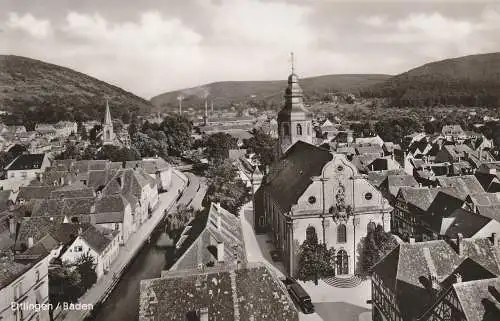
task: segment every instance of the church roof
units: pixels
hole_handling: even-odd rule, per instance
[[[292,205],[296,204],[298,200],[312,182],[312,177],[321,175],[324,166],[333,159],[332,154],[328,151],[305,142],[299,141],[292,145],[278,163],[272,170],[272,174],[269,178],[268,184],[269,190],[273,197],[279,204],[282,209],[286,211],[290,209]]]

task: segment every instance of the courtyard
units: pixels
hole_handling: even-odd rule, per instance
[[[306,314],[300,313],[299,318],[300,321],[371,321],[371,305],[366,302],[371,299],[371,280],[366,280],[356,287],[352,288],[337,288],[332,286],[320,279],[317,286],[312,282],[299,282],[311,297],[315,307],[316,313],[312,314]],[[248,261],[251,262],[263,262],[275,273],[278,278],[283,278],[286,274],[284,266],[282,262],[276,262],[272,260],[270,251],[275,250],[269,235],[256,235],[253,229],[251,202],[240,211],[240,215]]]

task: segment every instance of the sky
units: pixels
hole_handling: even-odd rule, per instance
[[[401,0],[397,1],[309,0],[94,0],[77,1],[57,0],[0,0],[0,53],[24,56],[68,67],[121,87],[145,98],[149,98],[164,92],[198,86],[211,82],[234,80],[266,80],[285,79],[290,72],[290,52],[294,52],[296,71],[301,78],[326,74],[367,73],[397,74],[428,62],[465,55],[500,51],[500,2],[475,0],[461,1]]]

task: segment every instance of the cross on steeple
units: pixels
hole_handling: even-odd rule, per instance
[[[294,53],[292,52],[290,53],[291,59],[291,73],[293,74],[295,72],[294,59]]]

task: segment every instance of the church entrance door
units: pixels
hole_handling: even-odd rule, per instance
[[[347,253],[345,250],[341,249],[342,250],[339,250],[336,256],[336,265],[337,275],[342,275],[349,274],[348,257]]]

